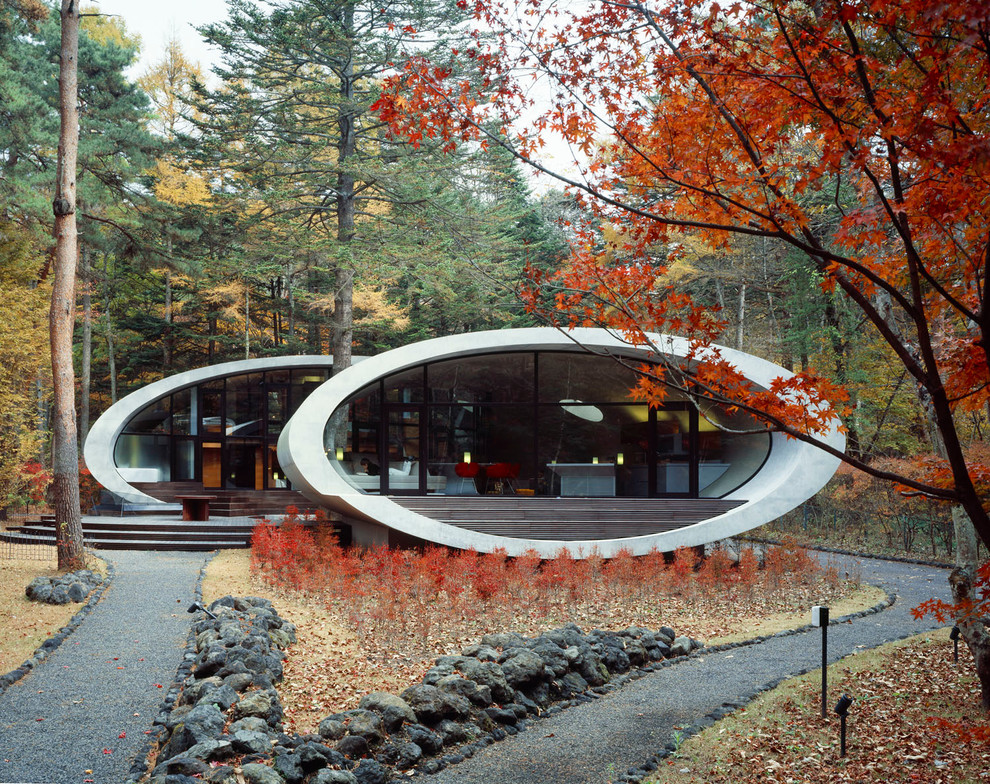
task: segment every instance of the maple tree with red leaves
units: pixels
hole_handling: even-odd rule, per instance
[[[469,53],[481,76],[465,79],[422,59],[412,61],[386,84],[376,108],[395,133],[415,144],[424,137],[441,138],[451,149],[465,143],[497,144],[569,187],[593,219],[578,232],[571,259],[561,271],[535,271],[527,303],[556,325],[603,325],[637,345],[651,345],[653,333],[680,333],[691,339],[690,370],[668,364],[644,374],[637,395],[656,403],[670,386],[747,410],[771,429],[810,441],[842,413],[842,390],[811,373],[797,374],[764,391],[748,383],[722,356],[714,342],[722,327],[717,313],[681,294],[663,273],[691,237],[717,248],[739,235],[769,238],[806,254],[828,290],[840,290],[904,365],[932,428],[934,456],[919,475],[900,475],[846,454],[843,459],[910,492],[954,505],[958,564],[951,581],[957,605],[972,597],[977,580],[976,535],[990,547],[987,467],[967,460],[956,416],[990,403],[990,312],[984,295],[990,271],[990,112],[990,6],[974,0],[880,0],[805,2],[593,2],[571,5],[542,0],[475,0],[473,8],[479,31]],[[990,637],[979,617],[959,620],[982,679],[984,707],[990,709]],[[574,174],[542,162],[542,150],[550,135],[562,138],[578,153]],[[602,242],[601,226],[611,227],[613,240]]]

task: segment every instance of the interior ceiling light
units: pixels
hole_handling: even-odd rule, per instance
[[[564,410],[578,417],[591,422],[601,422],[604,416],[601,410],[593,405],[584,404],[583,401],[575,399],[563,399],[558,402]]]

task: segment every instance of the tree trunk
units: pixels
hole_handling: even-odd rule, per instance
[[[167,266],[165,270],[164,312],[165,330],[163,342],[163,368],[167,374],[173,363],[173,293],[171,269]],[[166,239],[166,247],[168,256],[167,263],[171,265],[172,255],[172,239],[169,235]]]
[[[976,671],[981,687],[981,705],[985,711],[990,712],[990,635],[982,618],[960,617],[954,620],[974,659]],[[975,593],[974,589],[975,571],[971,568],[960,563],[960,554],[966,546],[957,538],[957,564],[950,574],[949,581],[952,592],[953,600],[956,605],[973,601]],[[957,536],[968,529],[969,533],[967,537],[972,545],[972,554],[976,552],[976,537],[968,517],[959,507],[953,509],[953,518]]]
[[[853,386],[850,382],[848,364],[849,342],[842,334],[842,324],[833,298],[829,297],[824,313],[834,357],[834,371],[836,380],[850,392],[849,406],[853,413],[845,424],[847,429],[847,452],[854,456],[862,456],[862,451],[857,420],[858,405],[857,396]]]
[[[249,296],[250,292],[249,288],[245,288],[245,321],[244,342],[245,360],[250,359],[250,298]]]
[[[288,339],[291,345],[295,338],[295,305],[291,272],[287,265],[285,278],[286,294],[288,301],[288,325],[287,327]]]
[[[747,284],[744,279],[740,285],[737,303],[737,316],[735,348],[740,351],[743,349],[745,321],[746,293]]]
[[[61,37],[59,82],[60,124],[56,190],[53,206],[56,249],[51,306],[49,317],[54,397],[52,461],[53,465],[53,500],[55,509],[58,568],[64,572],[84,567],[84,558],[79,494],[78,451],[75,415],[75,382],[72,351],[73,332],[75,317],[75,285],[78,249],[75,187],[78,149],[77,68],[79,25],[79,10],[75,0],[61,0]]]
[[[83,444],[88,433],[90,417],[91,375],[92,351],[92,304],[89,253],[85,247],[80,250],[82,290],[82,304],[83,314],[80,380],[80,387],[79,443]]]
[[[356,135],[354,108],[355,80],[353,73],[353,59],[342,69],[339,88],[342,104],[338,118],[339,139],[338,147],[337,218],[337,241],[345,246],[353,240],[355,232],[355,180],[349,169],[356,150]],[[337,373],[351,366],[353,335],[353,268],[341,264],[342,259],[337,262],[335,270],[335,290],[331,345],[333,357],[333,374]],[[348,3],[343,10],[342,26],[346,32],[354,29],[354,6]]]
[[[353,270],[338,267],[336,271],[336,290],[334,303],[333,324],[333,343],[332,348],[334,373],[337,373],[351,365],[352,359],[353,326]]]
[[[110,386],[111,400],[111,405],[117,401],[117,382],[115,358],[115,348],[113,327],[111,315],[110,299],[108,294],[105,310],[105,332],[108,360],[108,373]]]

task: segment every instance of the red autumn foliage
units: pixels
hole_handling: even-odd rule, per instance
[[[663,347],[650,334],[675,333],[688,337],[690,374],[671,364],[644,375],[635,393],[651,403],[663,400],[668,385],[750,411],[771,429],[807,439],[829,427],[843,407],[844,390],[812,372],[778,378],[766,390],[748,383],[714,345],[721,330],[717,311],[691,299],[665,276],[667,264],[693,240],[718,250],[734,235],[782,242],[811,262],[826,291],[839,290],[902,363],[940,436],[941,462],[921,477],[895,474],[846,455],[863,470],[965,508],[984,543],[990,546],[990,513],[983,503],[990,469],[965,457],[955,414],[983,408],[990,400],[990,308],[986,307],[990,188],[986,96],[990,88],[990,6],[970,0],[829,0],[819,3],[702,1],[676,3],[479,0],[472,5],[479,32],[468,55],[474,74],[416,57],[386,83],[375,108],[396,134],[416,145],[425,137],[437,139],[450,151],[465,143],[497,144],[567,186],[591,218],[577,230],[569,263],[551,272],[533,270],[527,306],[559,326],[602,325],[663,358]],[[546,162],[542,152],[550,135],[561,138],[578,154],[577,174]],[[603,242],[603,226],[617,239]]]
[[[27,497],[34,503],[45,503],[48,489],[52,482],[52,473],[38,461],[28,461],[19,468],[20,483]]]
[[[454,618],[494,620],[504,615],[536,621],[544,618],[609,617],[617,604],[640,606],[644,619],[657,620],[671,595],[695,602],[705,599],[730,601],[750,594],[759,577],[757,556],[744,548],[738,569],[723,552],[715,552],[702,566],[693,547],[679,550],[670,566],[659,551],[637,558],[624,551],[607,560],[595,553],[580,559],[564,548],[554,558],[542,559],[533,551],[511,559],[501,549],[484,555],[472,550],[456,551],[430,545],[421,551],[383,547],[341,548],[328,523],[290,513],[280,527],[264,521],[255,528],[252,543],[252,568],[271,584],[320,598],[333,608],[358,632],[376,630],[416,648],[429,646],[430,633],[440,614]],[[778,556],[767,556],[768,563],[787,563],[790,579],[807,582],[821,571],[810,558],[800,559],[797,549]],[[775,577],[771,590],[782,597],[790,587]]]

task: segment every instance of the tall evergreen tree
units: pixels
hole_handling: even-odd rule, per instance
[[[288,218],[305,226],[309,236],[300,244],[301,256],[310,262],[316,295],[332,295],[332,349],[337,370],[350,365],[353,337],[353,291],[355,271],[370,264],[392,237],[383,235],[384,220],[403,201],[425,202],[433,195],[421,189],[409,194],[409,179],[423,175],[419,167],[427,152],[391,141],[380,120],[368,110],[377,97],[379,80],[410,54],[431,51],[450,60],[450,39],[463,19],[456,3],[419,0],[318,0],[270,3],[267,10],[247,0],[229,0],[229,19],[202,29],[208,41],[221,49],[224,64],[214,70],[224,83],[216,90],[203,90],[203,142],[214,151],[216,164],[234,165],[237,174],[226,185],[243,196],[245,208],[256,219]],[[319,291],[319,282],[329,277],[329,290]]]

